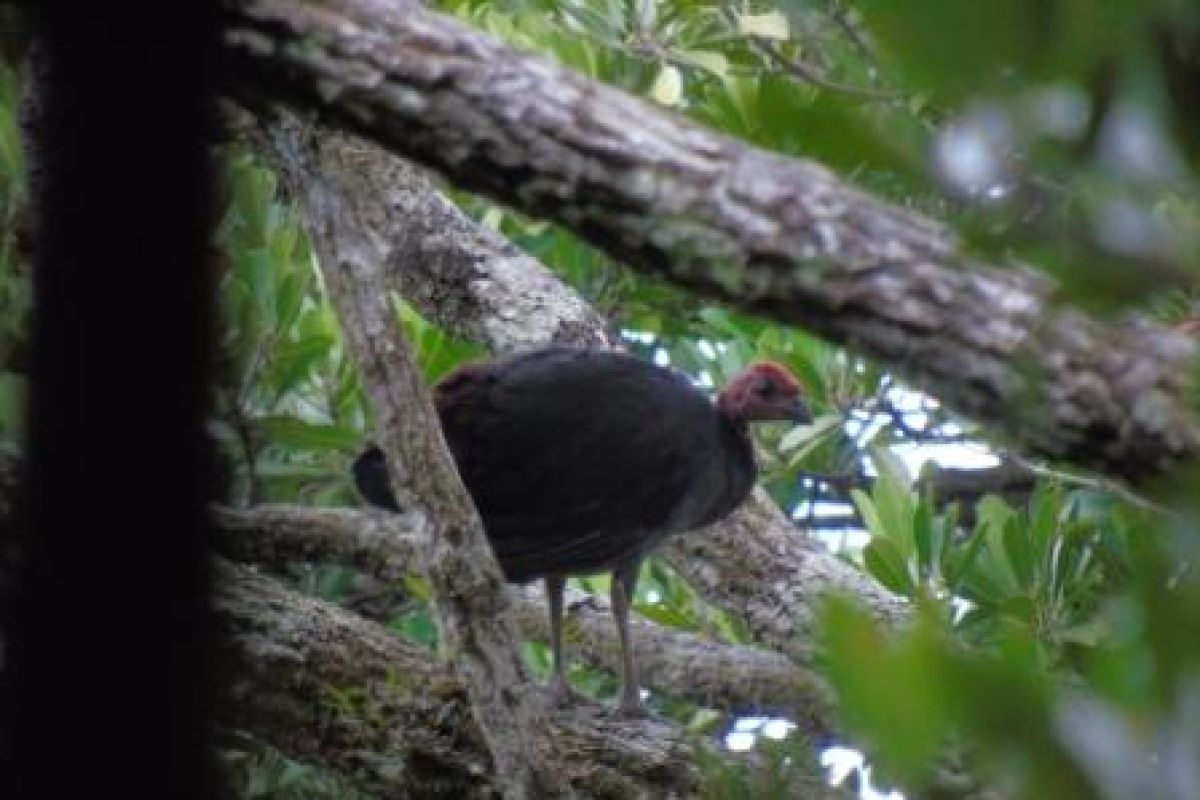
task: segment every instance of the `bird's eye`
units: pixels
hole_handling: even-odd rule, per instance
[[[768,380],[763,380],[756,385],[755,390],[755,394],[760,397],[767,398],[773,396],[776,392],[776,387],[774,383]]]

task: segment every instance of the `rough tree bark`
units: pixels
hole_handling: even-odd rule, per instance
[[[746,622],[756,641],[786,655],[800,667],[815,668],[813,635],[822,599],[832,592],[854,598],[882,622],[895,625],[907,617],[908,605],[879,586],[869,576],[829,553],[824,545],[800,534],[763,490],[757,489],[752,497],[739,511],[715,526],[670,539],[660,552],[708,602],[733,612]]]
[[[640,679],[647,688],[708,707],[741,713],[774,714],[791,718],[815,741],[835,729],[830,691],[820,675],[775,652],[747,646],[726,644],[698,635],[657,625],[635,616],[631,623],[639,654]],[[395,515],[373,510],[318,509],[295,506],[259,506],[248,509],[214,509],[218,550],[236,561],[275,566],[298,562],[337,563],[352,566],[388,584],[397,585],[406,574],[417,572],[420,536],[410,515]],[[617,672],[620,664],[619,644],[606,599],[569,590],[567,598],[566,633],[570,647],[589,663]],[[549,635],[546,602],[542,590],[532,585],[516,595],[515,614],[523,635],[545,641]]]
[[[407,642],[385,628],[338,607],[291,591],[245,567],[219,562],[215,614],[221,648],[219,661],[229,669],[220,682],[227,700],[221,704],[225,725],[245,730],[295,757],[328,766],[354,779],[362,788],[387,798],[492,798],[505,795],[509,781],[493,767],[494,749],[486,744],[467,697],[468,688],[454,670],[418,645]],[[698,776],[691,765],[692,749],[667,726],[644,721],[626,723],[584,713],[555,713],[550,728],[558,745],[557,774],[584,798],[663,798],[695,796]]]
[[[270,146],[289,155],[280,161],[293,196],[303,208],[306,226],[346,338],[376,413],[380,445],[386,454],[397,498],[423,524],[421,569],[429,583],[441,643],[469,691],[474,714],[493,759],[493,778],[506,798],[548,798],[574,795],[558,767],[558,756],[548,725],[544,698],[527,679],[517,646],[518,636],[509,614],[505,583],[485,537],[481,523],[445,445],[435,411],[409,347],[396,324],[388,287],[382,276],[381,242],[373,236],[371,221],[353,216],[357,208],[344,202],[357,173],[353,148],[341,151],[350,161],[331,171],[307,170],[303,181],[291,180],[285,165],[304,160],[308,143],[278,127],[271,129]]]
[[[354,612],[296,592],[248,567],[217,559],[214,606],[223,702],[218,706],[223,726],[244,731],[295,758],[335,769],[366,790],[388,798],[496,798],[503,788],[493,772],[491,757],[472,713],[464,683],[442,659]],[[266,506],[249,509],[214,508],[217,549],[235,559],[271,565],[297,560],[350,564],[390,582],[418,566],[422,534],[410,527],[421,520],[412,514],[393,515],[369,510]],[[582,798],[691,798],[701,789],[693,761],[697,746],[670,724],[648,720],[616,720],[587,707],[551,713],[550,724],[559,748],[561,773]],[[697,700],[746,709],[746,702],[813,723],[810,732],[819,736],[828,717],[803,673],[797,675],[785,658],[751,648],[725,646],[641,622],[638,635],[665,652],[650,660],[650,678],[668,688],[687,687]],[[570,597],[572,626],[586,654],[616,666],[616,642],[606,610],[590,607],[591,597]],[[0,526],[10,521],[20,467],[19,460],[0,453]],[[525,597],[518,598],[518,616],[527,635],[546,636],[544,603]],[[810,775],[796,788],[797,796],[814,800],[849,800],[849,794]]]
[[[868,353],[954,408],[1006,434],[1027,452],[1070,461],[1137,483],[1168,475],[1200,454],[1200,431],[1185,399],[1194,344],[1182,335],[1134,323],[1105,328],[1078,312],[1054,307],[1049,280],[1027,269],[969,264],[953,237],[939,224],[854,189],[818,164],[759,151],[540,59],[504,46],[452,19],[426,11],[408,0],[227,0],[226,54],[236,67],[230,90],[247,100],[284,98],[371,137],[471,190],[488,194],[529,213],[555,219],[639,270],[661,275],[696,292],[805,328]]]
[[[515,352],[551,343],[596,347],[615,347],[618,338],[610,336],[603,318],[579,295],[562,284],[547,268],[494,231],[475,222],[434,189],[426,174],[411,164],[358,143],[364,167],[369,166],[372,174],[356,176],[354,196],[346,201],[361,206],[372,205],[371,221],[376,235],[387,243],[386,275],[390,285],[432,321],[466,339],[480,342],[494,353]]]

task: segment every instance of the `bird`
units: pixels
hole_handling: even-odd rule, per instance
[[[433,398],[448,446],[507,581],[522,584],[542,579],[548,600],[552,662],[551,695],[559,706],[578,699],[566,679],[562,635],[563,599],[567,576],[611,572],[611,606],[621,647],[621,684],[615,708],[619,715],[643,715],[629,628],[629,613],[642,561],[666,536],[700,528],[726,517],[747,499],[758,475],[748,424],[763,421],[812,422],[799,381],[778,362],[755,362],[736,375],[711,399],[684,374],[623,352],[556,345],[457,368],[434,386]],[[382,450],[371,444],[352,462],[352,475],[360,495],[372,505],[398,512]]]

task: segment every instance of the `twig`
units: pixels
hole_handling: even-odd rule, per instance
[[[787,57],[770,41],[761,37],[752,37],[748,39],[754,47],[765,54],[792,76],[825,90],[875,100],[898,100],[903,95],[897,91],[844,83],[830,78],[820,69],[801,60]]]
[[[1178,518],[1178,513],[1143,496],[1114,480],[1097,476],[1087,475],[1059,468],[1054,468],[1032,462],[1017,454],[1009,453],[1006,457],[1038,476],[1062,481],[1069,484],[1114,495],[1131,504],[1146,510],[1172,518]]]
[[[860,51],[863,56],[867,58],[874,64],[878,63],[874,52],[858,30],[848,19],[846,6],[839,4],[827,14],[845,35]]]

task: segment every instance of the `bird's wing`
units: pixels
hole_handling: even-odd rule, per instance
[[[601,567],[671,528],[676,512],[690,488],[697,459],[705,457],[715,415],[707,401],[682,378],[630,357],[601,351],[552,350],[459,373],[438,389],[439,408],[448,440],[487,527],[489,537],[502,562],[521,565],[520,573],[542,574],[561,565],[567,572]]]

